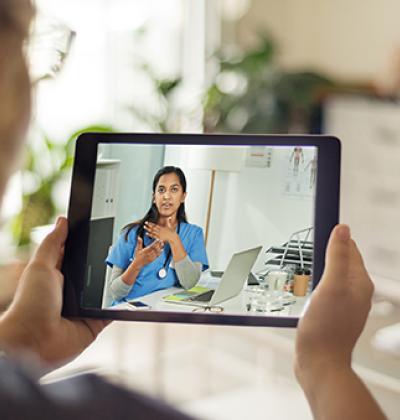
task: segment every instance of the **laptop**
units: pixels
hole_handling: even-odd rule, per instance
[[[236,296],[241,292],[252,268],[263,246],[261,246],[233,254],[229,263],[221,278],[217,289],[208,289],[198,286],[192,289],[164,297],[164,301],[177,304],[182,304],[194,306],[213,306]]]

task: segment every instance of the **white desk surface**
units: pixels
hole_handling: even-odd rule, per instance
[[[285,316],[296,317],[301,315],[305,304],[309,297],[294,297],[296,303],[286,306],[282,311],[270,312],[248,312],[246,306],[246,292],[243,290],[240,294],[219,304],[215,305],[224,308],[223,312],[217,312],[217,314],[234,315],[274,316],[278,317]],[[150,306],[152,310],[156,311],[179,312],[191,312],[197,307],[192,305],[177,304],[163,301],[163,297],[182,291],[182,288],[174,287],[157,291],[133,300],[142,302]],[[215,288],[216,284],[220,279],[207,277],[200,280],[198,285]],[[118,310],[131,310],[136,311],[140,310],[127,303],[124,302],[109,309]],[[149,309],[145,309],[147,312]]]

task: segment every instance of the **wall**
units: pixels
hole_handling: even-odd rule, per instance
[[[260,245],[264,245],[264,250],[273,245],[280,245],[287,241],[289,237],[293,232],[313,225],[313,199],[311,195],[297,194],[289,195],[285,193],[286,181],[288,177],[289,160],[292,149],[282,148],[273,151],[271,168],[243,167],[240,173],[229,173],[217,172],[216,177],[210,229],[207,247],[208,255],[213,269],[221,270],[225,268],[232,254],[241,250]],[[181,166],[187,176],[188,182],[187,208],[190,222],[198,224],[204,228],[205,224],[210,178],[210,171],[188,168],[187,153],[176,147],[166,147],[165,163]],[[263,268],[265,258],[262,251],[254,269],[259,270]],[[304,164],[308,163],[314,152],[306,151]],[[308,177],[307,173],[301,170],[299,174]]]
[[[355,0],[351,1],[341,0],[284,0],[277,2],[273,0],[253,0],[250,10],[237,26],[236,38],[243,47],[255,44],[258,34],[268,29],[276,37],[279,47],[281,63],[290,68],[314,67],[340,78],[351,79],[373,79],[385,72],[389,59],[395,48],[400,46],[400,27],[398,23],[400,12],[400,3],[395,0],[387,0],[380,2],[373,0]]]
[[[151,204],[152,186],[153,177],[157,171],[162,165],[164,154],[164,146],[152,146],[151,148],[135,145],[118,145],[117,144],[104,146],[101,150],[101,157],[121,160],[119,176],[119,187],[117,195],[117,212],[114,231],[114,241],[122,227],[128,223],[143,217]]]

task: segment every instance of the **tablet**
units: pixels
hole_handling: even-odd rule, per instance
[[[323,272],[325,251],[330,232],[338,222],[340,167],[340,143],[337,138],[325,136],[228,135],[119,133],[85,133],[77,139],[68,215],[69,229],[63,266],[64,282],[63,316],[72,316],[141,321],[288,327],[296,327]]]

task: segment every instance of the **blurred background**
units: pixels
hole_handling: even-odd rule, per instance
[[[358,240],[376,287],[374,303],[367,326],[356,350],[354,361],[355,367],[391,419],[399,418],[400,373],[400,231],[398,220],[400,205],[400,27],[398,23],[400,4],[395,0],[377,1],[273,0],[69,0],[36,0],[38,15],[27,50],[35,88],[34,111],[24,167],[12,180],[3,211],[8,233],[0,238],[1,245],[12,255],[17,251],[22,260],[27,258],[58,213],[66,214],[74,144],[77,133],[88,131],[122,131],[331,134],[339,137],[343,144],[341,220],[351,225],[354,237]],[[166,325],[115,322],[101,335],[96,343],[75,361],[44,379],[48,381],[82,370],[93,370],[125,384],[159,396],[201,418],[232,419],[250,415],[254,418],[312,418],[292,371],[294,331],[260,328]],[[3,285],[2,307],[6,306],[15,288],[15,281]]]

